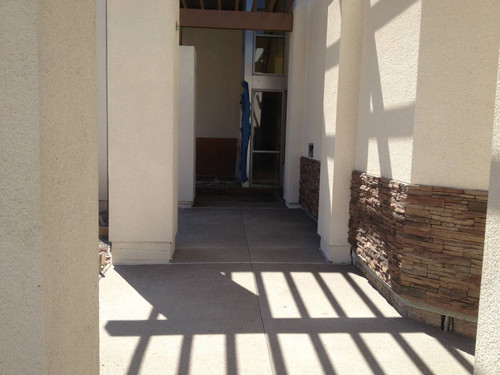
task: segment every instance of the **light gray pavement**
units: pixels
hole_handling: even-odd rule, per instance
[[[172,264],[161,266],[122,266],[109,270],[100,282],[101,374],[399,374],[472,374],[474,340],[448,333],[402,318],[354,267],[338,267],[327,263],[318,249],[319,241],[314,224],[301,211],[282,209],[198,209],[180,210],[177,253]]]

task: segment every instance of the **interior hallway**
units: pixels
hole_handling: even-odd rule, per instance
[[[328,264],[318,249],[319,241],[315,225],[302,211],[283,208],[194,208],[180,210],[176,254],[172,264],[161,266],[122,266],[109,270],[100,282],[101,374],[385,374],[471,374],[473,367],[474,340],[451,334],[402,318],[354,267],[341,267]]]

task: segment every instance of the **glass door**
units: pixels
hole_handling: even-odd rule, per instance
[[[284,112],[284,91],[260,90],[254,90],[252,100],[252,138],[250,176],[251,186],[281,186],[282,180],[282,169],[283,155],[282,151],[284,140],[284,122],[283,118]]]

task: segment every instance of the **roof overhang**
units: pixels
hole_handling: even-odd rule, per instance
[[[266,8],[260,9],[257,6],[260,0],[247,0],[252,2],[252,11],[245,11],[240,8],[245,7],[237,0],[217,0],[217,2],[208,0],[180,0],[181,7],[180,12],[180,27],[244,30],[271,31],[280,31],[291,32],[293,29],[293,15],[291,12],[294,4],[294,0],[281,0],[282,8],[275,9],[277,0],[266,0]]]

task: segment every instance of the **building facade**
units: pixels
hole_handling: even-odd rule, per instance
[[[286,125],[283,173],[284,199],[289,207],[298,207],[309,193],[307,186],[317,186],[317,217],[322,251],[334,264],[356,264],[387,298],[405,314],[439,326],[453,320],[457,331],[474,335],[477,325],[476,374],[500,372],[498,341],[500,296],[498,275],[500,232],[499,202],[500,104],[499,56],[500,48],[500,3],[492,1],[369,0],[364,1],[296,0],[293,10],[293,31],[287,35]],[[166,263],[174,256],[177,225],[179,170],[179,118],[184,118],[179,108],[187,102],[194,113],[196,100],[180,99],[179,70],[189,65],[188,76],[196,67],[196,53],[183,54],[188,64],[179,64],[180,1],[97,1],[86,1],[70,4],[45,0],[24,2],[6,1],[1,6],[0,39],[2,54],[0,70],[2,127],[1,148],[2,255],[1,312],[2,327],[0,373],[79,373],[84,363],[89,373],[98,373],[98,313],[97,258],[86,250],[95,243],[97,198],[109,201],[110,233],[115,261],[121,264]],[[307,175],[307,161],[319,166],[319,172]],[[72,257],[71,267],[62,259]]]

